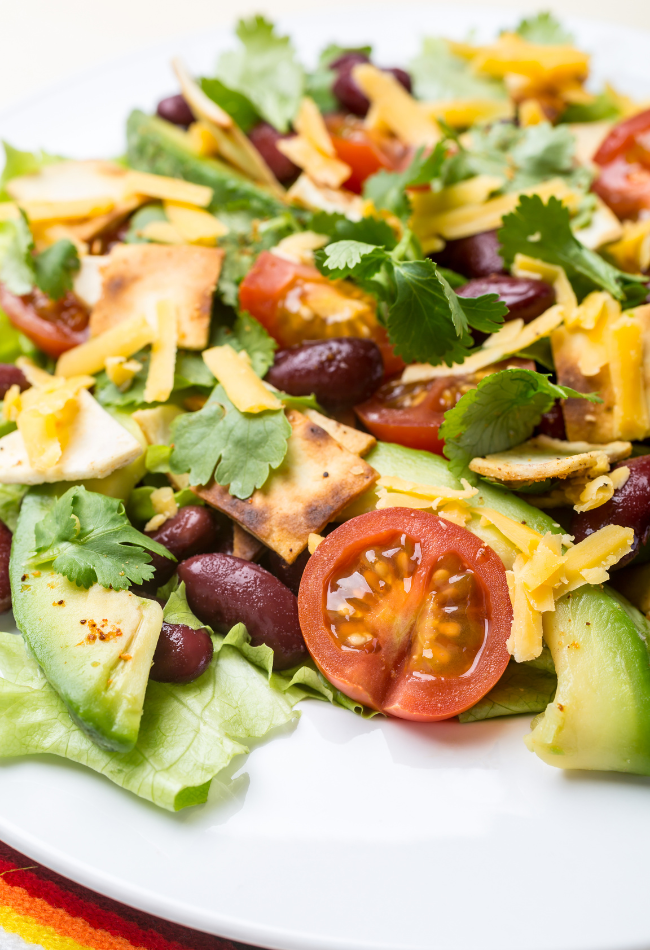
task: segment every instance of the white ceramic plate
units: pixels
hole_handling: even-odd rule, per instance
[[[546,766],[523,747],[527,717],[461,726],[456,721],[425,726],[396,721],[362,721],[349,713],[315,702],[306,702],[299,723],[258,748],[214,782],[209,804],[172,815],[141,801],[87,769],[47,755],[0,764],[0,838],[62,874],[128,904],[201,930],[278,950],[570,950],[638,950],[650,947],[647,872],[650,849],[650,779],[610,774],[564,773]],[[0,136],[18,146],[86,158],[122,152],[124,120],[131,106],[153,107],[158,98],[175,90],[168,59],[179,52],[197,72],[209,71],[218,50],[232,41],[226,33],[187,38],[128,58],[55,87],[0,116]],[[424,33],[463,37],[472,26],[484,37],[517,21],[512,11],[403,4],[283,20],[307,59],[328,41],[375,44],[379,63],[405,64]],[[610,78],[636,96],[650,96],[650,35],[614,26],[570,21],[581,45],[595,53],[595,80]]]

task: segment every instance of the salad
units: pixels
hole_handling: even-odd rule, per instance
[[[261,16],[242,21],[211,76],[194,78],[179,59],[173,65],[179,87],[150,114],[137,109],[127,118],[125,155],[77,161],[6,144],[0,195],[0,611],[12,608],[21,636],[0,632],[0,756],[52,753],[84,764],[168,811],[206,802],[211,781],[247,744],[295,718],[299,700],[323,700],[362,716],[386,715],[418,722],[535,714],[525,745],[550,766],[650,774],[650,366],[650,106],[612,88],[588,89],[590,58],[549,14],[542,12],[482,45],[429,36],[407,69],[375,62],[371,49],[328,45],[313,69],[302,65],[290,41]]]

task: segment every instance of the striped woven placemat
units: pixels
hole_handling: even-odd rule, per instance
[[[0,842],[0,950],[23,950],[36,947],[45,950],[165,950],[253,950],[230,941],[202,933],[157,918],[100,895],[45,868]]]

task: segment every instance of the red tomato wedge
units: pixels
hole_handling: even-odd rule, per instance
[[[339,689],[354,700],[398,718],[426,722],[450,718],[471,707],[494,686],[510,661],[506,643],[511,631],[512,610],[504,566],[495,552],[470,532],[432,514],[413,509],[393,508],[364,514],[343,524],[323,540],[306,565],[299,592],[300,625],[308,648],[319,669]]]
[[[326,116],[326,122],[337,157],[351,167],[352,171],[351,177],[344,182],[343,187],[357,194],[362,194],[363,184],[367,179],[381,170],[395,171],[401,169],[403,165],[410,157],[409,149],[392,139],[369,131],[362,120],[355,116],[334,114]]]
[[[479,373],[460,376],[447,376],[424,382],[405,384],[398,380],[389,381],[379,388],[369,400],[355,407],[355,412],[366,428],[379,440],[399,444],[410,448],[427,450],[442,455],[444,443],[438,436],[438,431],[444,419],[445,412],[453,407],[466,392],[476,387],[481,378],[493,372],[512,366],[534,370],[535,362],[514,358],[494,365]]]
[[[281,347],[289,347],[309,340],[351,336],[375,340],[381,348],[386,375],[399,372],[405,364],[394,354],[385,330],[376,320],[376,300],[348,280],[330,281],[320,273],[316,267],[286,260],[268,251],[263,251],[240,285],[239,294],[240,309],[249,313],[260,322]]]
[[[63,353],[85,341],[88,336],[89,311],[81,301],[72,293],[68,293],[58,301],[53,301],[37,289],[30,294],[21,297],[13,294],[0,283],[0,305],[13,325],[49,356],[56,359]]]
[[[616,125],[601,145],[593,158],[602,169],[592,188],[620,219],[635,218],[643,211],[650,209],[650,110],[646,110]]]
[[[635,115],[617,124],[606,137],[595,154],[593,160],[600,165],[605,165],[620,157],[625,157],[636,148],[639,139],[645,140],[645,134],[650,132],[650,109]]]

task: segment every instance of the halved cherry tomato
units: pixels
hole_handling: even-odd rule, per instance
[[[472,706],[494,686],[510,660],[506,645],[511,630],[512,611],[504,567],[498,555],[469,531],[429,513],[400,507],[366,513],[343,524],[323,540],[308,562],[300,586],[298,603],[301,628],[311,655],[324,675],[347,696],[398,718],[427,722],[450,718]]]
[[[355,412],[366,428],[381,441],[393,442],[407,447],[426,450],[442,455],[444,443],[438,436],[438,431],[444,419],[445,412],[453,407],[466,392],[476,387],[482,378],[501,369],[514,366],[534,370],[535,362],[513,358],[471,375],[447,376],[424,382],[405,384],[398,380],[389,381],[379,388],[369,400],[355,407]]]
[[[375,299],[347,280],[332,281],[323,276],[315,267],[286,260],[268,251],[263,251],[240,285],[239,294],[240,308],[255,317],[282,347],[289,347],[309,340],[351,336],[376,340],[381,349],[387,375],[400,371],[404,364],[393,352],[385,330],[377,321]]]
[[[631,117],[617,124],[606,137],[595,154],[593,160],[600,165],[605,165],[620,157],[627,157],[631,151],[635,150],[639,139],[645,140],[646,133],[650,133],[650,109]]]
[[[609,206],[620,219],[636,218],[642,210],[650,209],[650,110],[646,110],[616,125],[604,141],[594,156],[594,160],[602,169],[592,188]]]
[[[612,210],[622,220],[636,218],[643,209],[650,209],[650,170],[637,162],[630,162],[624,158],[618,158],[603,167],[598,177],[592,185],[592,189]]]
[[[363,120],[351,115],[332,114],[326,117],[326,122],[337,157],[351,167],[352,173],[349,179],[342,186],[357,194],[361,194],[363,184],[367,178],[383,169],[393,171],[401,168],[409,153],[406,148],[395,140],[370,132],[365,126]]]
[[[13,325],[32,341],[37,347],[53,358],[58,358],[61,354],[85,341],[88,336],[89,309],[72,292],[68,292],[59,301],[54,301],[37,288],[26,296],[16,296],[0,283],[0,305]]]

